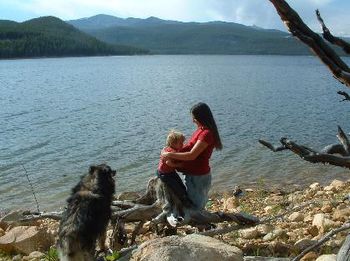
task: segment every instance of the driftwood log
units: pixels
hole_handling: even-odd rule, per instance
[[[346,239],[339,251],[338,250],[337,259],[335,260],[340,261],[346,261],[350,260],[350,236],[349,234],[346,238]]]
[[[165,229],[170,229],[174,234],[176,231],[176,227],[180,227],[184,225],[189,225],[200,228],[210,228],[215,227],[213,224],[226,221],[235,223],[242,227],[254,225],[260,223],[258,218],[245,213],[210,212],[205,210],[197,210],[185,207],[171,190],[158,178],[153,178],[149,181],[146,193],[141,197],[133,202],[117,201],[113,201],[113,215],[112,220],[115,229],[111,244],[116,249],[119,245],[124,247],[127,242],[127,236],[123,225],[130,222],[138,222],[128,243],[133,244],[143,225],[147,224],[150,229],[154,229],[158,234],[165,231],[159,231]],[[168,218],[173,213],[181,213],[181,209],[184,214],[177,220],[176,224],[169,224]],[[167,206],[167,211],[164,211],[164,206]]]
[[[211,212],[204,210],[196,210],[190,207],[185,207],[173,192],[158,178],[152,178],[148,183],[147,189],[144,195],[133,201],[112,201],[112,211],[111,224],[113,228],[113,232],[110,241],[111,248],[118,251],[122,248],[130,247],[135,243],[136,237],[140,234],[143,227],[147,225],[148,231],[166,235],[172,234],[176,233],[176,228],[186,225],[199,228],[199,230],[215,228],[215,223],[228,222],[234,222],[237,229],[261,223],[257,217],[244,213]],[[26,225],[41,219],[53,219],[58,221],[61,219],[63,212],[40,213],[36,212],[24,211],[9,221]],[[133,232],[129,236],[126,231],[125,226],[128,222],[134,224]],[[175,213],[175,223],[170,223],[168,217]],[[221,231],[222,235],[231,231]],[[185,214],[181,217],[179,213]]]
[[[325,146],[321,151],[317,151],[303,145],[300,145],[286,138],[281,138],[280,140],[281,146],[275,146],[268,142],[263,140],[259,140],[260,143],[268,148],[274,152],[277,152],[285,150],[289,150],[296,154],[306,161],[313,163],[318,163],[329,164],[342,167],[349,168],[350,170],[350,144],[348,139],[346,135],[343,131],[339,125],[337,137],[340,143],[341,144],[334,144]]]

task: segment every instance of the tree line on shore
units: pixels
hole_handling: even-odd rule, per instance
[[[0,58],[54,57],[75,56],[119,55],[145,54],[149,51],[129,46],[107,44],[76,29],[72,26],[55,17],[44,17],[35,19],[22,23],[18,23],[11,21],[0,21]]]

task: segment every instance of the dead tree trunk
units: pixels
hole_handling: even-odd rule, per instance
[[[325,24],[320,14],[319,10],[316,10],[316,14],[317,18],[320,23],[322,28],[323,34],[324,39],[325,39],[331,43],[340,47],[344,50],[345,53],[350,54],[350,44],[338,37],[333,36],[330,31]]]
[[[334,76],[337,79],[348,87],[350,87],[350,69],[335,52],[335,51],[326,44],[321,37],[310,29],[302,20],[297,13],[288,5],[286,1],[282,0],[269,0],[273,4],[282,20],[285,24],[289,31],[301,41],[310,47],[313,52],[320,58],[323,63],[327,66]]]

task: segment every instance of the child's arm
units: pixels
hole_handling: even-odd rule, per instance
[[[169,167],[178,168],[179,168],[183,167],[183,163],[182,162],[177,160],[168,159],[167,158],[166,163]]]

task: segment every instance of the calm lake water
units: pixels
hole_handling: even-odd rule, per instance
[[[341,125],[346,132],[350,131],[349,111],[350,103],[339,103],[341,97],[335,92],[346,89],[335,80],[320,61],[313,57],[261,56],[136,56],[132,57],[112,57],[6,60],[0,61],[0,211],[21,207],[35,208],[33,196],[22,165],[26,168],[35,190],[41,210],[53,210],[63,206],[71,188],[88,169],[89,165],[105,162],[117,170],[117,192],[144,190],[149,178],[155,174],[160,151],[164,144],[168,130],[174,128],[184,132],[188,137],[195,129],[188,110],[195,103],[202,100],[211,106],[223,140],[224,150],[214,153],[212,158],[213,190],[232,189],[236,184],[250,185],[262,181],[269,184],[284,186],[295,183],[304,185],[317,181],[325,183],[335,178],[347,180],[350,176],[348,170],[331,166],[317,165],[305,162],[289,152],[273,153],[260,145],[257,139],[264,139],[277,144],[279,139],[285,136],[319,150],[325,145],[336,142],[337,125]]]

